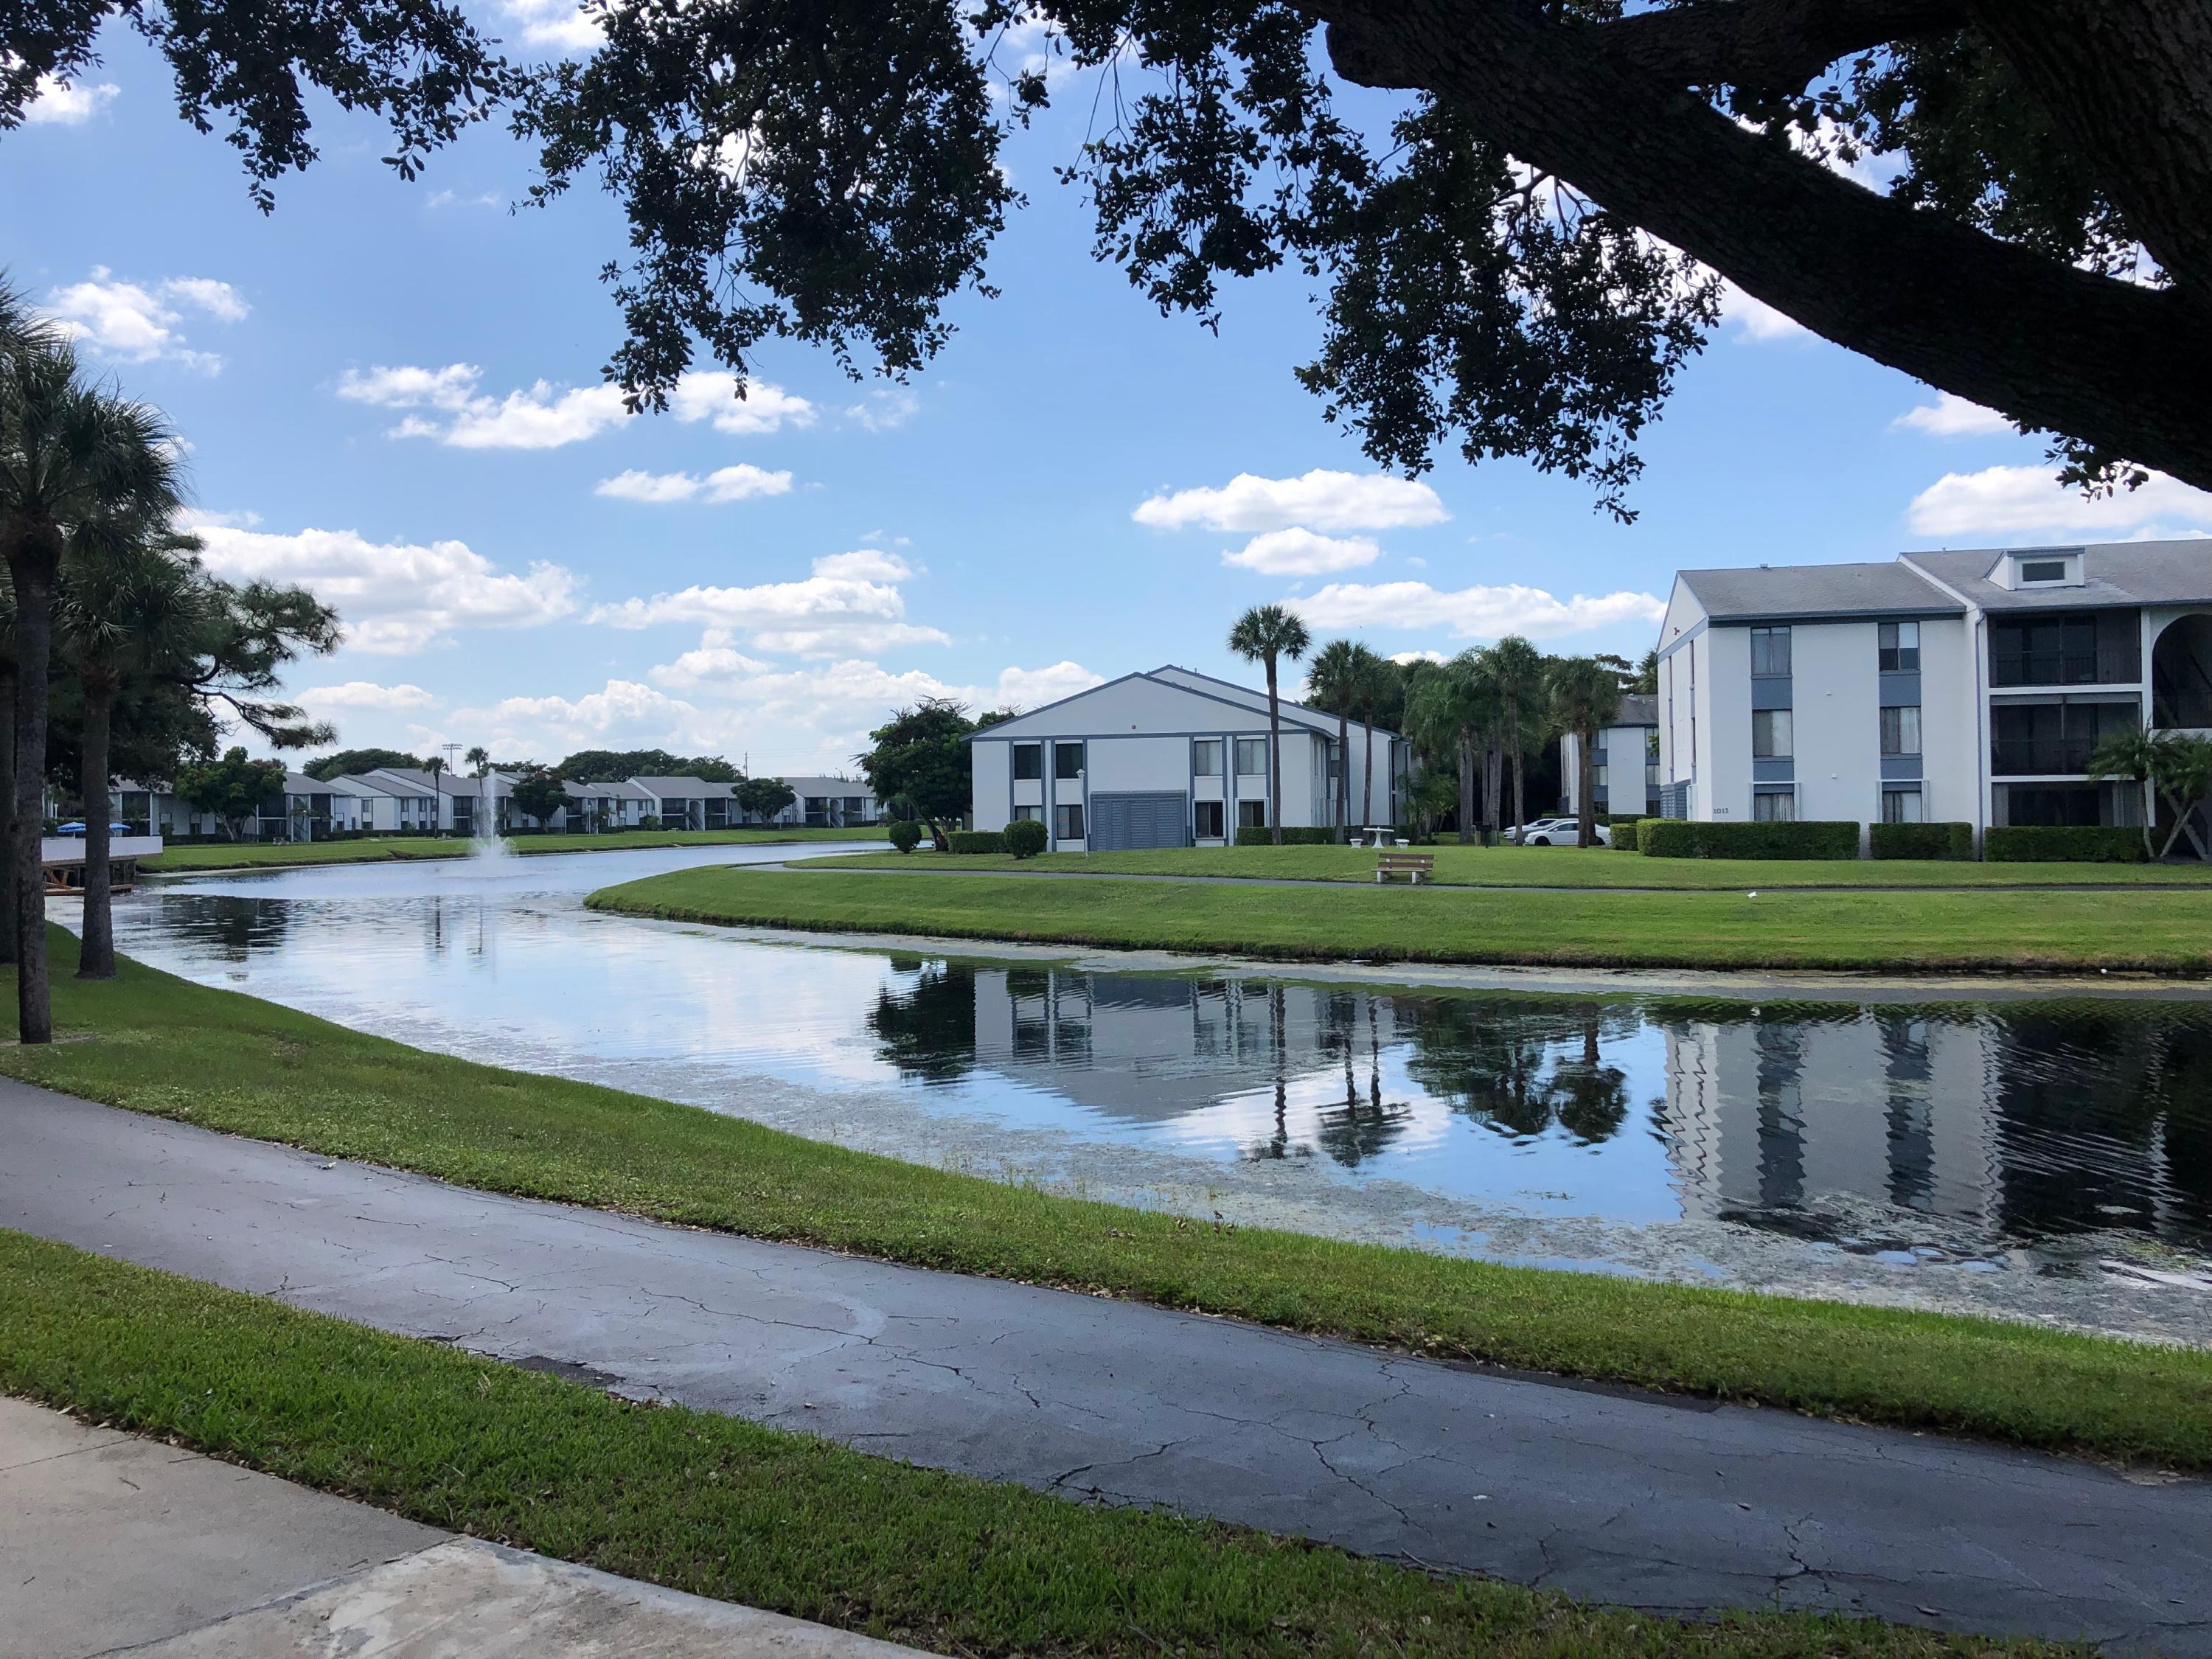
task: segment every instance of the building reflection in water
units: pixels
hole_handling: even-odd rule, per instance
[[[1972,1231],[2021,1239],[2113,1227],[2200,1244],[2212,1240],[2212,1023],[2184,1005],[2092,1004],[1899,1009],[1841,1005],[1766,1009],[1708,1005],[1688,1015],[1632,1004],[1395,995],[1291,983],[1097,975],[1063,969],[976,967],[910,959],[869,1018],[882,1054],[909,1079],[946,1086],[992,1077],[1057,1097],[1122,1126],[1152,1127],[1190,1142],[1225,1139],[1248,1159],[1323,1158],[1345,1170],[1389,1171],[1395,1156],[1450,1142],[1450,1124],[1486,1131],[1450,1155],[1480,1158],[1563,1141],[1601,1161],[1636,1139],[1656,1139],[1677,1214],[1804,1229],[1813,1212],[1843,1198],[1942,1218]],[[1659,1087],[1638,1097],[1625,1051],[1656,1037],[1664,1051]]]

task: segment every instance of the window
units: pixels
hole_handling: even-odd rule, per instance
[[[1778,628],[1755,628],[1751,630],[1751,672],[1754,677],[1786,677],[1791,674],[1790,629],[1786,627]]]
[[[1759,822],[1790,823],[1796,820],[1794,789],[1755,791],[1753,798],[1753,820]]]
[[[1041,806],[1031,805],[1014,807],[1012,816],[1012,821],[1042,821],[1042,810]]]
[[[2068,565],[2064,559],[2021,561],[2018,567],[2018,580],[2024,583],[2063,583],[2068,577]]]
[[[1789,758],[1794,755],[1793,714],[1790,710],[1753,710],[1752,720],[1753,757],[1757,758]]]
[[[1878,632],[1878,667],[1881,672],[1917,672],[1919,668],[1919,623],[1915,622],[1879,624]]]
[[[1193,770],[1195,776],[1214,777],[1221,775],[1223,762],[1223,740],[1217,738],[1194,740],[1193,746]]]
[[[1194,802],[1194,838],[1200,840],[1224,840],[1224,803],[1215,800]]]
[[[1607,789],[1609,786],[1609,766],[1601,763],[1595,768],[1595,787],[1600,789]]]
[[[1068,841],[1082,840],[1085,836],[1084,811],[1080,805],[1062,805],[1055,806],[1054,826],[1055,838]]]
[[[1243,800],[1238,803],[1238,824],[1240,829],[1253,828],[1265,828],[1267,824],[1266,802],[1258,800]]]
[[[1058,743],[1054,745],[1054,775],[1056,780],[1069,781],[1080,779],[1085,767],[1085,744],[1077,743]]]
[[[1042,778],[1042,744],[1038,743],[1017,743],[1012,745],[1012,776],[1017,781],[1036,781]]]
[[[1922,752],[1921,726],[1921,707],[1913,705],[1885,707],[1880,710],[1881,729],[1881,753],[1886,756],[1916,756]]]
[[[1908,788],[1885,788],[1882,793],[1882,822],[1886,823],[1917,823],[1923,821],[1923,793],[1917,787]]]
[[[1240,738],[1237,741],[1236,755],[1237,773],[1242,776],[1265,776],[1267,770],[1267,739]]]

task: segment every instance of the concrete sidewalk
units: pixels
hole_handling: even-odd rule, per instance
[[[427,1528],[382,1511],[146,1439],[84,1425],[56,1411],[0,1396],[0,1654],[9,1659],[78,1659],[123,1650],[155,1659],[275,1659],[344,1654],[351,1659],[890,1659],[915,1651],[801,1621],[668,1590]]]
[[[2094,1639],[2119,1650],[2212,1656],[2212,1486],[2142,1480],[2087,1463],[1923,1436],[1424,1360],[1129,1303],[918,1269],[477,1192],[1,1083],[0,1224],[414,1336],[441,1339],[507,1360],[586,1368],[605,1385],[828,1437],[915,1462],[1114,1502],[1171,1507],[1387,1555],[1674,1613],[1732,1607],[1829,1609],[1960,1631]]]

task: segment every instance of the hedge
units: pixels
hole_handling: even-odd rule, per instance
[[[1036,819],[1018,819],[1009,823],[1003,833],[1004,849],[1017,859],[1033,857],[1045,850],[1048,839],[1044,824]]]
[[[2100,826],[2015,826],[1990,828],[1984,836],[1984,858],[1990,861],[2013,862],[2069,861],[2133,863],[2148,860],[2141,829]]]
[[[1339,845],[1344,839],[1342,830],[1331,826],[1315,827],[1285,827],[1282,831],[1283,843],[1286,845]],[[1265,826],[1242,826],[1237,830],[1236,846],[1262,846],[1273,844],[1272,832]]]
[[[1973,860],[1973,825],[1961,822],[1875,823],[1869,826],[1869,851],[1871,858],[1956,860]]]
[[[950,853],[956,854],[994,854],[1006,852],[1003,833],[970,830],[955,830],[949,833],[947,838]]]
[[[911,854],[919,844],[921,836],[921,827],[917,822],[908,819],[896,819],[888,825],[887,837],[890,844],[902,854]]]
[[[1614,850],[1638,851],[1640,818],[1616,819],[1610,827],[1611,846]]]
[[[1823,821],[1724,823],[1659,819],[1638,826],[1639,849],[1648,856],[1761,860],[1856,860],[1859,854],[1861,826],[1857,822]]]

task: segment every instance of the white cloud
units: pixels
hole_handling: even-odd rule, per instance
[[[1359,474],[1316,469],[1298,477],[1275,479],[1240,473],[1222,489],[1197,488],[1154,496],[1139,504],[1132,515],[1136,522],[1160,530],[1199,527],[1221,532],[1255,532],[1297,528],[1339,532],[1419,526],[1443,521],[1449,515],[1428,484],[1380,473]]]
[[[1723,285],[1722,308],[1723,321],[1733,325],[1738,343],[1756,344],[1816,341],[1820,337],[1790,317],[1729,283]]]
[[[596,16],[571,0],[501,0],[501,10],[520,27],[525,44],[572,52],[595,51],[604,40],[603,26]]]
[[[872,653],[902,645],[952,642],[942,630],[907,623],[905,600],[896,583],[914,573],[902,559],[872,550],[817,558],[814,574],[802,580],[738,587],[702,586],[595,608],[589,620],[626,629],[672,623],[694,623],[721,634],[711,645],[744,633],[759,650],[807,656]]]
[[[119,94],[119,88],[112,83],[64,83],[52,74],[40,76],[35,96],[26,110],[24,118],[28,124],[78,125],[88,121]]]
[[[600,496],[652,503],[664,503],[699,499],[713,505],[790,492],[793,475],[788,471],[769,471],[747,464],[737,464],[700,477],[684,471],[657,475],[634,469],[600,481],[593,489]]]
[[[726,745],[733,731],[706,718],[694,705],[635,681],[609,679],[601,690],[570,699],[554,695],[508,697],[487,707],[456,710],[447,723],[455,731],[473,732],[495,752],[532,754],[550,757],[583,747],[667,745],[709,753]]]
[[[1273,575],[1314,575],[1359,568],[1372,563],[1381,555],[1379,546],[1370,538],[1332,538],[1300,527],[1264,532],[1253,538],[1242,550],[1222,553],[1222,563]]]
[[[2140,489],[2093,500],[2060,483],[2055,473],[2026,465],[1996,466],[1968,474],[1949,473],[1916,496],[1907,511],[1908,525],[1915,533],[1935,538],[2033,532],[2118,534],[2164,522],[2212,526],[2212,495],[2155,472]]]
[[[300,584],[337,609],[346,627],[348,646],[373,653],[411,653],[456,629],[532,627],[572,614],[576,609],[575,577],[561,565],[534,562],[525,574],[501,571],[461,541],[445,540],[426,544],[372,543],[353,530],[307,529],[294,534],[269,533],[222,522],[220,515],[198,515],[191,523],[205,544],[205,563],[219,577]]]
[[[408,683],[388,686],[357,679],[336,685],[310,688],[298,693],[295,700],[313,712],[364,710],[392,713],[416,711],[435,707],[439,699],[421,686]]]
[[[1104,683],[1104,677],[1068,659],[1042,668],[1029,669],[1011,666],[1001,672],[994,696],[986,700],[991,708],[1036,708]]]
[[[813,404],[771,383],[756,380],[747,384],[743,398],[738,398],[738,378],[726,371],[699,371],[683,374],[671,394],[670,407],[678,420],[689,422],[708,419],[718,431],[738,435],[757,435],[773,433],[786,424],[804,428],[814,424],[817,413]]]
[[[820,556],[811,561],[811,573],[817,576],[841,577],[896,583],[911,578],[916,572],[902,556],[873,549],[865,549]]]
[[[448,188],[442,188],[430,193],[425,199],[426,209],[437,210],[457,205],[489,209],[497,209],[506,204],[504,198],[495,191],[483,191],[465,195]]]
[[[435,369],[412,366],[376,367],[366,374],[349,370],[340,379],[338,396],[385,408],[436,411],[443,421],[410,413],[386,434],[394,438],[430,437],[453,447],[548,449],[586,441],[632,421],[620,387],[611,382],[565,389],[542,380],[497,398],[477,392],[482,370],[473,364],[456,363]],[[771,433],[785,424],[809,426],[816,417],[813,404],[768,382],[754,381],[743,402],[736,398],[736,377],[712,371],[684,374],[671,394],[671,410],[681,422],[711,421],[717,430],[744,436]]]
[[[920,401],[915,393],[905,388],[872,390],[863,401],[846,407],[846,416],[872,433],[892,430],[908,424],[920,410]]]
[[[221,323],[241,322],[249,313],[249,306],[230,284],[208,277],[175,277],[149,286],[115,279],[107,267],[94,267],[88,281],[54,289],[46,308],[71,336],[107,356],[130,362],[173,361],[210,374],[220,372],[221,356],[191,348],[179,325],[185,320],[182,307],[195,310]]]
[[[1448,660],[1447,654],[1439,650],[1426,649],[1407,651],[1393,653],[1389,659],[1403,667],[1416,662],[1441,664]]]
[[[1512,632],[1542,638],[1576,633],[1623,622],[1656,622],[1664,612],[1663,602],[1650,594],[1625,592],[1595,597],[1577,595],[1563,601],[1547,591],[1518,585],[1482,586],[1443,592],[1425,582],[1401,581],[1380,584],[1330,584],[1308,597],[1285,602],[1311,623],[1333,629],[1392,629],[1446,628],[1454,637],[1495,638]]]
[[[2006,434],[2016,431],[2011,422],[1999,413],[1948,392],[1939,392],[1936,404],[1917,406],[1893,420],[1892,430],[1910,429],[1940,437]]]

